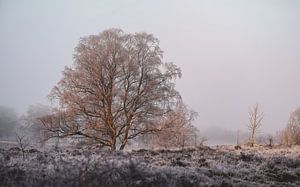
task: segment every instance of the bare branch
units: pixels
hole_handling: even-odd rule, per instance
[[[258,102],[254,107],[249,110],[249,121],[248,128],[250,132],[250,140],[251,146],[253,146],[255,142],[255,136],[258,131],[262,125],[262,121],[264,117],[264,114],[261,110],[260,112],[260,108],[258,104]]]

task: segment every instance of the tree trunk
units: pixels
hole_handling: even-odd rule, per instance
[[[116,137],[115,136],[113,137],[112,138],[111,150],[115,151],[116,149]]]
[[[22,157],[24,161],[25,159],[25,150],[22,150]]]
[[[251,141],[250,146],[253,147],[254,147],[254,137],[255,131],[253,129],[251,136]]]
[[[112,145],[111,146],[111,150],[115,151],[116,149],[116,145],[114,144]]]

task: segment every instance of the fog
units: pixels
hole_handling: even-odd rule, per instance
[[[300,2],[295,0],[277,1],[273,0],[265,1],[256,0],[246,1],[146,1],[129,0],[125,1],[111,1],[107,0],[99,1],[61,1],[57,0],[49,1],[27,1],[1,0],[0,8],[0,105],[7,106],[13,108],[20,114],[25,113],[28,106],[35,103],[50,104],[46,97],[52,88],[61,78],[61,72],[66,65],[71,65],[73,50],[81,37],[98,33],[105,29],[112,28],[120,28],[127,32],[139,32],[143,31],[154,34],[161,42],[161,47],[164,51],[164,61],[173,62],[182,69],[183,77],[177,81],[177,87],[186,103],[199,114],[194,124],[202,131],[213,128],[217,130],[246,131],[246,125],[248,121],[248,111],[256,102],[260,103],[265,113],[265,117],[261,131],[265,133],[274,133],[284,128],[291,112],[300,106]]]

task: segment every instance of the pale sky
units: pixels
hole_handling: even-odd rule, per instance
[[[143,31],[154,34],[161,42],[161,47],[164,52],[164,61],[168,62],[172,61],[182,69],[183,77],[177,83],[177,87],[186,103],[199,114],[195,124],[201,130],[208,128],[237,129],[246,130],[249,107],[259,102],[265,113],[262,131],[273,133],[282,129],[286,125],[290,112],[300,106],[300,1],[294,0],[239,0],[217,1],[213,0],[177,1],[173,0],[158,1],[126,0],[122,1],[104,0],[85,1],[39,0],[0,0],[0,105],[12,107],[20,114],[24,113],[29,105],[37,103],[50,104],[46,97],[52,88],[61,79],[61,72],[66,65],[71,65],[73,50],[80,37],[98,33],[109,28],[120,28],[127,32],[139,32]]]

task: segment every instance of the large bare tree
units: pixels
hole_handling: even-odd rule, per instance
[[[163,53],[159,46],[159,41],[150,34],[145,33],[125,34],[121,29],[110,29],[102,32],[97,35],[93,35],[82,38],[75,49],[74,62],[71,67],[66,67],[63,73],[63,77],[59,83],[54,88],[50,94],[51,99],[58,99],[60,106],[58,111],[51,116],[46,116],[40,119],[46,127],[51,131],[53,136],[63,137],[77,135],[92,139],[103,146],[108,146],[114,150],[118,148],[122,150],[127,144],[129,140],[143,134],[152,133],[159,130],[159,125],[161,120],[172,111],[180,97],[179,93],[174,89],[175,85],[174,80],[181,76],[181,71],[177,66],[171,63],[163,63],[162,60]]]
[[[256,103],[254,107],[249,110],[249,121],[248,128],[250,132],[250,143],[252,148],[255,142],[255,136],[259,129],[262,125],[262,121],[264,117],[264,113],[261,110],[258,103]]]

